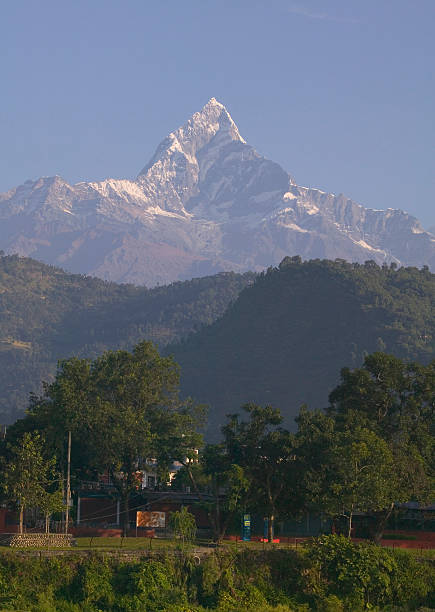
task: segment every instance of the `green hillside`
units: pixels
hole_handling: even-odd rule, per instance
[[[245,289],[221,319],[180,343],[167,348],[181,365],[183,392],[210,404],[209,421],[209,437],[216,436],[225,414],[236,412],[244,402],[268,403],[280,408],[290,425],[301,404],[305,402],[312,408],[326,406],[329,391],[337,384],[340,370],[344,366],[361,366],[365,354],[379,349],[406,359],[427,362],[434,358],[435,276],[428,269],[379,267],[375,263],[351,264],[341,261],[314,260],[302,263],[298,257],[285,259],[279,266],[259,276],[253,285]]]
[[[297,258],[286,258],[277,269],[270,269],[262,275],[225,273],[151,289],[111,283],[94,278],[69,274],[31,259],[9,256],[0,258],[0,422],[12,422],[27,405],[29,391],[40,392],[41,380],[49,380],[55,370],[57,360],[74,355],[93,358],[107,349],[130,348],[142,339],[150,339],[173,354],[182,367],[182,391],[210,404],[210,432],[217,433],[226,413],[236,411],[245,402],[269,403],[281,408],[289,422],[304,401],[311,407],[325,406],[328,392],[336,385],[341,366],[360,366],[366,353],[381,350],[406,358],[427,362],[434,357],[434,312],[435,276],[426,269],[406,268],[381,268],[369,262],[364,265],[315,260],[303,263]]]
[[[55,371],[57,360],[74,355],[91,358],[107,349],[130,348],[143,339],[150,339],[162,346],[211,323],[220,316],[246,285],[253,282],[254,274],[225,273],[151,289],[129,285],[119,285],[90,277],[69,274],[31,259],[14,256],[1,256],[0,264],[0,422],[9,423],[21,413],[27,404],[29,391],[40,392],[42,380],[49,380]]]

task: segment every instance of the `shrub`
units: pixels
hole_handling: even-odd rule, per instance
[[[107,609],[114,602],[114,594],[112,586],[112,571],[107,562],[97,556],[88,560],[82,562],[78,565],[76,577],[72,585],[72,594],[75,601],[82,604],[83,608],[93,605]]]
[[[196,526],[195,517],[189,512],[185,506],[183,506],[180,511],[172,512],[169,517],[169,525],[174,534],[179,540],[182,547],[189,544],[194,540],[196,533]]]
[[[174,574],[171,570],[171,564],[155,560],[148,560],[135,566],[128,579],[127,589],[130,599],[124,597],[122,606],[126,606],[129,600],[129,607],[116,607],[120,610],[146,610],[150,612],[167,609],[175,609],[175,605],[181,605],[187,602],[186,595],[174,581]]]
[[[430,585],[434,584],[435,572],[430,565],[417,561],[403,551],[391,551],[369,543],[354,544],[345,536],[330,535],[320,537],[310,545],[307,556],[313,565],[307,573],[307,589],[320,601],[325,602],[329,595],[334,595],[345,602],[345,609],[349,608],[354,610],[376,606],[394,605],[411,607],[424,604],[430,592]]]
[[[392,600],[397,605],[411,607],[427,604],[435,607],[435,567],[429,563],[417,560],[406,551],[396,550],[389,553],[394,557],[396,563],[395,572],[392,578]]]

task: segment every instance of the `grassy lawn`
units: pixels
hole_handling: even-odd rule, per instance
[[[97,550],[101,549],[106,550],[150,550],[154,551],[159,550],[171,550],[177,547],[179,543],[176,539],[166,539],[138,537],[119,538],[117,537],[80,537],[76,539],[77,545],[73,549],[78,549]],[[242,548],[259,549],[266,547],[275,547],[280,546],[275,544],[270,545],[259,542],[225,541],[220,546],[221,548],[236,549],[241,550]],[[211,540],[198,540],[193,543],[193,548],[204,547],[213,547]]]
[[[435,560],[435,548],[399,548],[401,549],[395,548],[395,550],[399,550],[403,551],[408,554],[416,557],[422,559]],[[391,549],[394,547],[386,547]]]
[[[72,552],[81,550],[94,551],[142,551],[146,552],[151,551],[168,551],[173,550],[179,547],[179,541],[172,539],[136,537],[75,537],[76,546],[70,547],[48,547],[51,550],[67,550]],[[255,541],[251,542],[235,541],[223,541],[219,546],[220,549],[224,549],[236,551],[240,551],[244,549],[257,550],[263,550],[281,548],[296,548],[293,539],[290,539],[290,543],[272,544],[264,543]],[[47,547],[6,547],[0,546],[0,553],[9,553],[13,551],[38,550],[47,550]],[[216,546],[209,540],[196,540],[192,546],[193,550],[200,548],[210,548],[211,551]],[[298,543],[298,549],[302,545]]]
[[[130,550],[157,551],[174,550],[179,544],[176,540],[138,537],[118,538],[109,538],[97,537],[91,538],[88,537],[84,538],[76,538],[77,546],[71,550]],[[247,550],[296,549],[301,550],[305,545],[299,541],[295,543],[295,539],[291,538],[287,541],[281,541],[280,543],[270,544],[256,541],[250,542],[236,541],[223,541],[218,548],[236,551]],[[399,548],[411,555],[421,558],[435,559],[435,549],[415,548]],[[198,540],[193,544],[193,549],[212,545],[210,541],[202,540]]]
[[[108,549],[145,550],[164,550],[176,548],[176,540],[139,537],[79,537],[74,540],[76,540],[77,544],[74,549]]]
[[[86,551],[145,551],[160,552],[175,550],[180,545],[176,539],[166,539],[137,537],[79,537],[75,538],[76,546],[69,548],[50,548],[50,550]],[[302,550],[305,544],[293,538],[285,538],[279,543],[265,543],[256,541],[246,542],[240,540],[236,541],[224,540],[218,548],[235,551],[254,550],[293,549]],[[407,553],[418,558],[435,559],[435,549],[419,548],[399,548]],[[10,553],[15,550],[19,551],[32,550],[47,550],[47,547],[35,548],[12,548],[0,546],[0,553]],[[209,540],[196,540],[192,546],[193,550],[205,547],[213,549],[213,543]],[[393,546],[387,548],[397,548]]]

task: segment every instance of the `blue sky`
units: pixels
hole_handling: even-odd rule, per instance
[[[214,96],[227,106],[245,139],[261,153],[281,164],[299,183],[346,195],[371,208],[402,208],[420,218],[424,226],[435,225],[435,73],[435,0],[3,0],[0,9],[0,192],[40,175],[60,174],[69,181],[136,176],[162,139]]]

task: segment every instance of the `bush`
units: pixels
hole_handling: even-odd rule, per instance
[[[369,609],[386,612],[427,612],[435,606],[432,589],[435,582],[435,568],[414,558],[405,551],[391,551],[367,544],[357,545],[340,536],[322,536],[304,551],[272,550],[263,552],[250,550],[238,552],[218,551],[205,559],[197,566],[190,555],[162,557],[133,562],[108,561],[97,555],[83,560],[72,555],[57,559],[20,558],[16,553],[0,555],[0,610],[27,610],[31,612],[206,612],[210,610],[217,612],[356,612]]]
[[[129,590],[133,595],[133,600],[142,606],[136,609],[151,611],[165,609],[166,606],[172,606],[172,610],[176,604],[182,604],[187,603],[186,596],[174,581],[174,575],[170,563],[152,560],[147,560],[140,564],[130,575]]]
[[[435,570],[428,564],[417,561],[404,551],[391,551],[369,543],[354,544],[345,536],[330,535],[320,537],[310,545],[307,555],[312,565],[307,574],[307,590],[319,601],[325,602],[329,596],[333,595],[344,601],[344,609],[349,608],[355,610],[376,606],[396,605],[414,609],[416,605],[423,605],[430,594],[430,585],[435,583]]]
[[[175,536],[180,542],[182,548],[193,542],[196,534],[196,526],[195,517],[189,512],[185,506],[183,506],[180,511],[172,512],[169,516],[169,525]]]
[[[97,606],[98,608],[109,609],[115,598],[112,586],[112,569],[107,562],[98,557],[94,557],[79,564],[76,576],[72,586],[72,591],[73,601],[79,602],[84,606]]]

